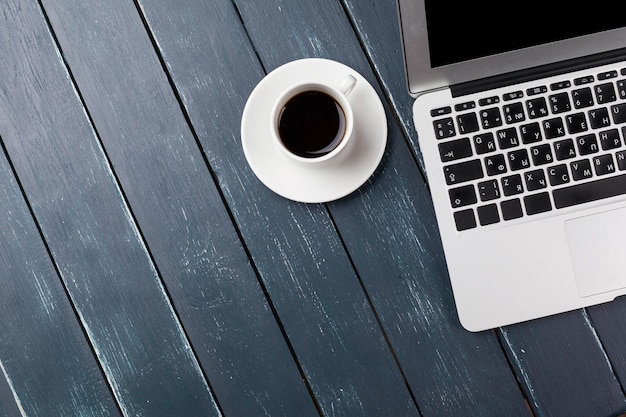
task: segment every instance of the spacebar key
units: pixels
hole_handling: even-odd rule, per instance
[[[554,203],[556,208],[563,208],[611,197],[626,194],[626,174],[612,177],[572,186],[559,189],[553,191]]]

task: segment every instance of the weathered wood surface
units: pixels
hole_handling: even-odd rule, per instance
[[[624,354],[626,306],[623,301],[481,333],[467,333],[458,323],[410,112],[411,98],[406,94],[395,1],[193,0],[120,0],[115,2],[50,0],[7,0],[0,5],[0,131],[3,147],[0,156],[0,401],[0,415],[62,416],[297,416],[612,416],[625,409],[626,358]],[[265,74],[284,63],[307,56],[334,59],[355,68],[372,83],[384,103],[389,129],[388,145],[381,166],[359,192],[325,206],[294,203],[273,194],[258,181],[246,163],[240,144],[240,119],[248,95]]]

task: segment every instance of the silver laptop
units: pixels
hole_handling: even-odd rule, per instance
[[[413,114],[429,182],[460,321],[467,330],[477,331],[550,315],[610,301],[626,292],[626,15],[598,2],[583,7],[561,1],[546,8],[545,2],[525,1],[509,6],[499,2],[450,2],[439,0],[398,0],[409,93],[416,97]]]

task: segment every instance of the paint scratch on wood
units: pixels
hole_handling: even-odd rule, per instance
[[[13,397],[21,415],[26,417],[26,414],[24,410],[20,400],[17,394],[12,381],[7,372],[1,360],[0,362],[0,369],[10,388],[13,395]]]

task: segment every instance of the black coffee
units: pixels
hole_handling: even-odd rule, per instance
[[[279,117],[278,127],[280,138],[286,148],[295,155],[307,158],[319,157],[329,153],[341,142],[345,132],[345,116],[339,104],[328,94],[317,91],[305,91],[294,96],[284,106]]]

